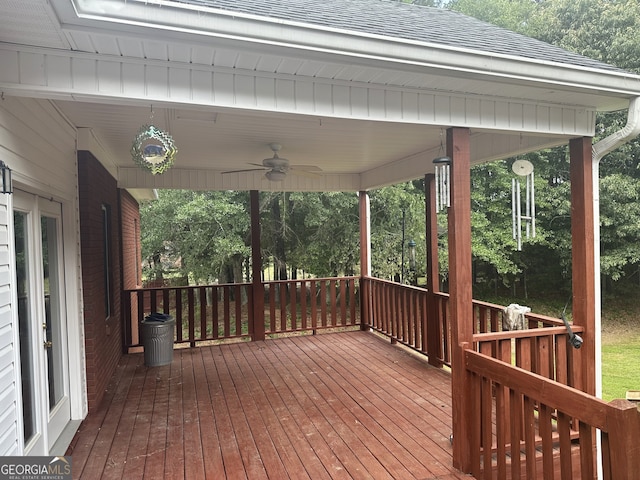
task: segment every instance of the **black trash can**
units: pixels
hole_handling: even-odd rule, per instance
[[[175,319],[170,315],[155,312],[149,315],[141,322],[142,341],[144,349],[144,363],[148,366],[160,366],[170,364],[173,359],[173,347],[174,339]]]

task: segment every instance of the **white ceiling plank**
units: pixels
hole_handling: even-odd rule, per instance
[[[164,61],[168,60],[168,44],[160,41],[147,41],[149,40],[143,42],[143,50],[144,58],[154,60],[160,60]]]
[[[179,44],[169,44],[168,49],[168,59],[173,62],[188,64],[192,61],[192,48],[189,46],[181,43]]]
[[[117,39],[120,52],[122,56],[130,58],[144,58],[144,50],[143,43],[138,39],[134,39],[127,37],[118,37]]]

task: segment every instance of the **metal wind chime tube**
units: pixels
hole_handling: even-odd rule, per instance
[[[530,199],[530,208],[528,214],[530,218],[531,234],[532,238],[536,236],[535,220],[535,202],[534,179],[534,173],[533,170],[528,177],[529,183],[529,189],[530,191],[528,196]]]
[[[433,160],[435,167],[436,212],[438,213],[446,208],[450,207],[450,159],[447,157],[440,157]]]
[[[516,217],[517,217],[516,210],[516,184],[517,180],[514,178],[512,178],[512,215],[512,238],[517,241],[517,231],[516,224],[517,226]]]
[[[517,248],[519,252],[522,248],[522,225],[521,202],[520,200],[521,196],[520,180],[516,180],[516,184],[517,194],[516,192],[517,201],[516,205],[517,209],[517,233],[518,237],[517,242]]]
[[[516,160],[512,166],[512,169],[516,175],[525,177],[525,214],[522,215],[521,187],[519,178],[512,178],[512,227],[513,237],[516,242],[517,251],[522,251],[522,223],[524,220],[526,238],[535,237],[535,203],[534,180],[533,166],[528,160]]]

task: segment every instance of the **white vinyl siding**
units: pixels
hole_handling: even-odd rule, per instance
[[[72,393],[76,397],[72,412],[73,418],[80,418],[86,414],[86,399],[84,393],[84,364],[81,341],[82,335],[80,289],[79,230],[77,202],[77,176],[76,131],[59,113],[49,101],[5,96],[4,100],[0,101],[0,159],[12,169],[14,188],[59,201],[63,204],[65,253],[65,273],[66,298],[69,305],[68,315]],[[0,194],[0,456],[23,454],[22,433],[18,328],[16,302],[13,230],[12,199],[10,195]]]

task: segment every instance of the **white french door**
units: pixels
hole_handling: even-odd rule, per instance
[[[64,283],[64,266],[61,204],[38,196],[16,191],[14,195],[14,225],[20,347],[24,449],[26,454],[46,456],[70,420],[69,377],[69,361],[67,339],[66,310]]]

